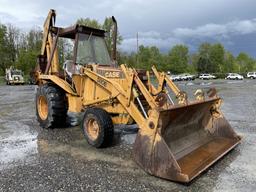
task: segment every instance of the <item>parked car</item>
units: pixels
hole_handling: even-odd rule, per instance
[[[193,80],[195,79],[195,75],[191,75],[191,74],[186,73],[184,74],[178,75],[180,76],[180,80],[186,80],[184,81]]]
[[[248,72],[247,74],[247,78],[256,79],[256,72]]]
[[[244,77],[242,75],[235,73],[229,73],[225,79],[234,80],[243,80]]]
[[[199,79],[205,80],[214,79],[216,78],[216,76],[209,74],[201,74],[199,77]]]
[[[180,76],[178,75],[171,75],[170,78],[172,81],[180,81]]]

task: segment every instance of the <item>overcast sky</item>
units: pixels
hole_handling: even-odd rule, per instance
[[[96,19],[101,23],[106,16],[115,16],[118,22],[119,30],[124,39],[121,48],[125,51],[136,51],[136,33],[139,32],[139,43],[150,46],[155,45],[163,51],[169,50],[173,45],[181,43],[187,44],[192,52],[196,51],[199,44],[206,41],[211,42],[220,42],[224,44],[226,49],[230,50],[235,54],[244,51],[256,57],[256,0],[160,0],[72,0],[63,0],[59,1],[49,0],[0,0],[0,22],[13,24],[25,30],[36,27],[41,27],[50,8],[57,10],[57,26],[68,26],[75,23],[78,18],[83,17],[88,17]]]

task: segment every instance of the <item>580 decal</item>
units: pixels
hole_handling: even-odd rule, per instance
[[[107,81],[99,77],[97,79],[97,83],[98,83],[103,86],[106,87],[107,85]]]

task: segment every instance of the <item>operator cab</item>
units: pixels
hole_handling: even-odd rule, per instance
[[[88,64],[92,64],[109,65],[111,64],[111,60],[109,55],[105,41],[102,37],[97,36],[90,34],[91,35],[80,33],[78,33],[77,51],[76,58],[76,64],[83,65]]]
[[[70,78],[73,74],[79,73],[81,66],[96,64],[106,66],[112,66],[114,62],[111,60],[107,46],[105,40],[105,31],[103,30],[93,28],[78,24],[73,26],[66,28],[53,28],[56,34],[58,29],[59,29],[59,38],[67,38],[72,40],[74,44],[73,52],[74,52],[73,56],[73,60],[68,60],[63,63],[63,68],[67,74]]]
[[[77,25],[71,27],[65,28],[60,28],[59,35],[59,37],[73,39],[74,43],[74,56],[73,60],[75,64],[83,65],[90,64],[111,65],[111,60],[106,44],[104,37],[105,39],[105,33],[107,33],[103,30],[93,28],[77,24]]]

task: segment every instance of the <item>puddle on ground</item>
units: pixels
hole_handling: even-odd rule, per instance
[[[37,134],[33,133],[30,132],[30,130],[29,126],[17,121],[11,121],[13,122],[9,122],[3,123],[0,129],[0,170],[20,163],[24,163],[28,162],[33,158],[32,156],[37,153]]]
[[[213,82],[201,82],[200,85],[204,86],[208,86],[213,84]]]
[[[132,124],[134,125],[117,125],[114,127],[115,133],[115,135],[117,135],[119,142],[120,144],[120,142],[128,145],[132,145],[135,141],[138,129],[138,128],[137,124]]]

